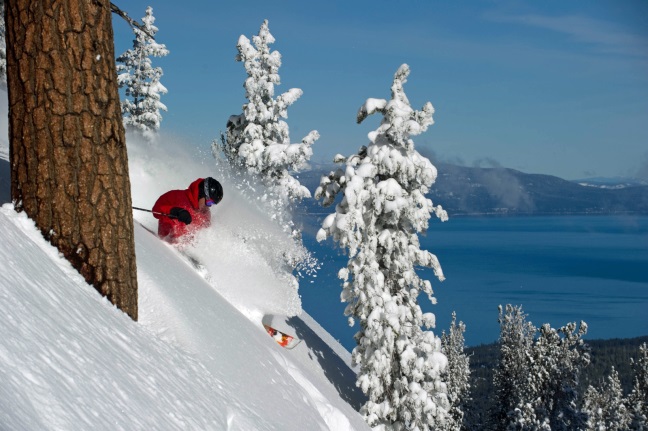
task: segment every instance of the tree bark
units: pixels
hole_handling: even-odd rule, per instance
[[[12,199],[17,211],[25,211],[44,235],[100,293],[137,321],[137,281],[129,175],[124,131],[119,102],[110,7],[109,0],[6,0],[6,11],[10,154]]]

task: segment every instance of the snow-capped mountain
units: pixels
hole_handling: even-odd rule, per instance
[[[574,180],[575,183],[583,186],[596,187],[606,189],[620,189],[630,187],[648,186],[648,180],[643,179],[620,177],[614,177],[610,178],[604,177],[594,177],[590,178]]]

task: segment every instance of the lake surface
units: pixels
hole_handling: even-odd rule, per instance
[[[542,217],[455,217],[444,223],[433,218],[427,235],[421,237],[421,246],[438,256],[447,280],[439,282],[427,268],[418,272],[422,277],[431,281],[439,304],[432,306],[425,295],[418,297],[423,310],[436,314],[438,335],[449,327],[452,310],[466,325],[466,344],[470,346],[496,341],[499,335],[498,304],[522,305],[530,320],[537,326],[547,322],[556,328],[573,321],[585,321],[589,327],[587,339],[623,338],[648,335],[648,216],[549,216]],[[319,245],[314,239],[315,228],[304,228],[304,244],[319,258],[322,266],[315,279],[303,279],[300,288],[304,309],[349,350],[356,346],[353,337],[359,325],[349,328],[343,312],[345,305],[338,300],[342,285],[336,276],[338,270],[346,264],[347,258],[329,241]]]

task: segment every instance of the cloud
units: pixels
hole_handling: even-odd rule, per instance
[[[499,163],[491,158],[483,161],[492,165],[489,169],[481,169],[476,172],[476,178],[477,182],[482,184],[489,194],[499,202],[503,207],[526,211],[531,211],[534,207],[533,200],[519,180],[511,171],[501,167]]]
[[[482,185],[489,194],[498,201],[500,205],[507,208],[512,208],[524,211],[532,210],[534,206],[533,200],[525,188],[511,170],[504,168],[500,162],[496,159],[487,157],[475,160],[473,163],[473,168],[479,168],[474,171],[475,180]]]
[[[447,165],[466,166],[468,165],[464,159],[459,156],[448,156],[440,154],[430,148],[425,146],[422,146],[416,150],[423,156],[426,157],[435,165],[440,164]]]
[[[648,152],[644,154],[644,155],[637,172],[635,175],[636,178],[642,180],[648,180]]]
[[[489,14],[486,18],[495,22],[521,24],[560,33],[569,36],[573,41],[588,44],[597,51],[610,54],[617,54],[648,59],[648,39],[645,35],[635,34],[614,23],[578,15],[554,16],[548,16],[535,14],[519,15],[511,15]]]
[[[502,167],[501,163],[496,160],[492,158],[482,158],[474,161],[473,164],[474,167],[483,168],[500,168]]]
[[[505,208],[525,212],[531,212],[536,208],[533,198],[520,179],[516,171],[502,167],[500,162],[492,158],[483,158],[474,161],[471,167],[457,165],[446,160],[439,167],[440,174],[438,187],[442,189],[442,193],[446,197],[451,196],[453,209],[470,212],[478,212],[486,209]]]

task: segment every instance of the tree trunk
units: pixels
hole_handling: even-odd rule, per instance
[[[109,0],[6,0],[6,11],[10,157],[11,167],[11,195],[17,211],[25,211],[45,236],[99,292],[136,321],[137,317],[137,281],[129,175],[124,130],[122,122],[116,76],[113,35]]]

